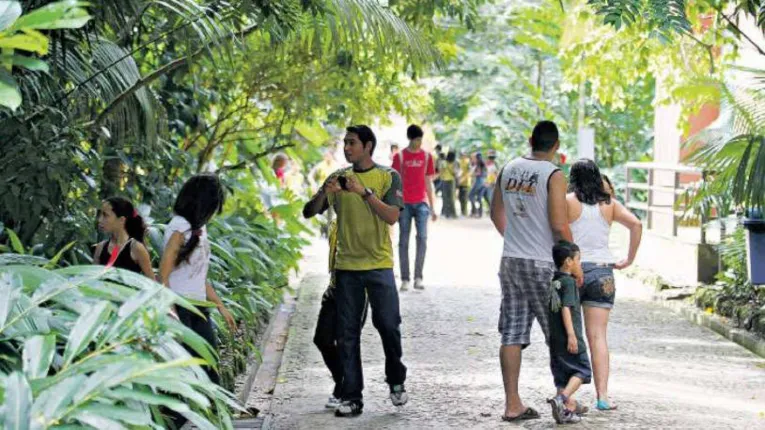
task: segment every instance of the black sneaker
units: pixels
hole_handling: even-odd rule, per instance
[[[359,401],[344,401],[335,409],[335,417],[350,417],[357,416],[361,414],[363,410],[363,404]]]

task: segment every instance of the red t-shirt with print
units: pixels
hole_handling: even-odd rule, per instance
[[[402,180],[404,199],[405,204],[415,204],[427,202],[427,196],[426,177],[435,175],[435,169],[432,155],[423,150],[412,152],[407,148],[398,153],[394,158],[392,168],[399,172]]]

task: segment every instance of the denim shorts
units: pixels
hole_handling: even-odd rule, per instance
[[[608,309],[613,308],[615,297],[615,286],[613,265],[609,264],[589,263],[583,263],[582,265],[584,276],[584,284],[580,292],[580,298],[582,306],[589,307],[598,307]]]
[[[556,388],[565,388],[572,377],[577,377],[581,379],[583,384],[589,384],[591,381],[592,373],[589,358],[587,352],[577,354],[566,353],[566,354],[551,355],[550,360],[551,370]]]

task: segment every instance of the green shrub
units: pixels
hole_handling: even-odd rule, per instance
[[[170,307],[175,305],[194,310],[188,302],[157,283],[131,272],[94,266],[73,266],[63,269],[49,270],[33,265],[2,265],[0,270],[0,377],[0,423],[6,428],[149,428],[164,424],[163,412],[172,410],[183,415],[201,429],[233,428],[228,408],[239,408],[231,393],[211,382],[201,365],[216,362],[216,354],[204,340],[168,314]],[[193,358],[183,345],[189,346],[205,360]],[[13,261],[12,255],[2,255],[4,261]]]

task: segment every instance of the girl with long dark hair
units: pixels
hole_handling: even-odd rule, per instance
[[[614,269],[624,269],[632,264],[638,251],[642,233],[642,225],[639,219],[620,203],[612,195],[604,186],[604,180],[596,164],[591,160],[583,159],[573,164],[570,174],[570,193],[567,197],[568,217],[574,240],[581,250],[581,258],[584,275],[584,284],[581,290],[581,302],[584,312],[586,332],[589,341],[597,399],[596,408],[600,410],[612,410],[616,408],[608,399],[609,355],[607,340],[607,328],[610,312],[614,304],[615,292]],[[609,248],[610,229],[613,222],[619,223],[630,229],[630,241],[628,258],[617,263]]]
[[[482,217],[483,207],[482,201],[483,197],[484,182],[485,182],[487,175],[487,168],[481,152],[477,152],[475,155],[475,164],[473,170],[473,185],[469,194],[469,199],[471,203],[471,216],[480,218]]]
[[[143,219],[129,200],[122,197],[111,197],[103,201],[98,216],[98,226],[101,231],[110,235],[110,239],[103,241],[97,245],[93,257],[94,263],[123,269],[143,274],[152,279],[156,279],[151,264],[151,259],[148,251],[143,243],[146,229]]]
[[[200,301],[209,300],[215,304],[232,331],[236,331],[236,322],[206,279],[210,261],[211,251],[206,226],[215,214],[222,211],[225,196],[222,185],[216,175],[204,174],[192,177],[183,186],[174,205],[174,216],[168,225],[164,237],[164,250],[160,265],[160,276],[164,285],[183,297]],[[204,318],[178,306],[177,313],[180,321],[205,339],[216,350],[217,343],[208,308],[199,308]],[[216,372],[207,369],[212,381],[218,384],[219,378]]]

